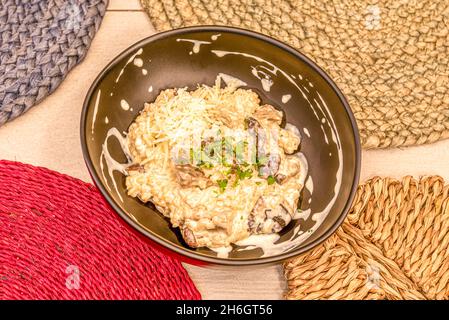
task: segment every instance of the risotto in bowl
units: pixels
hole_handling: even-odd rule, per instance
[[[326,74],[308,59],[293,49],[271,38],[244,30],[224,27],[192,27],[161,33],[144,40],[129,48],[104,69],[92,86],[86,98],[81,119],[81,139],[86,162],[95,183],[112,207],[131,228],[174,255],[190,262],[203,265],[253,265],[277,262],[301,253],[324,241],[341,223],[350,207],[358,181],[360,162],[360,145],[354,118],[342,94]]]

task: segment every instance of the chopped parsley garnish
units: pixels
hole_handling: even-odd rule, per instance
[[[207,169],[213,168],[213,164],[209,162],[203,162],[200,166]]]
[[[246,167],[250,166],[249,165],[247,162],[243,162],[242,161],[241,166]]]
[[[270,185],[274,184],[276,180],[275,179],[271,174],[269,177],[268,175],[267,181],[268,185]]]
[[[245,179],[246,178],[251,178],[252,176],[252,170],[250,169],[243,170],[239,167],[237,167],[236,171],[238,179],[241,180]]]
[[[222,179],[224,180],[217,180],[217,182],[221,192],[223,193],[225,190],[227,186],[228,182],[228,180],[226,179]]]
[[[227,168],[230,168],[228,169],[223,172],[222,173],[227,176],[229,177],[230,175],[235,173],[235,167],[232,166]]]

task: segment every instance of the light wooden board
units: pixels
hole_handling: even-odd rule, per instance
[[[110,60],[133,43],[155,32],[145,14],[141,11],[137,0],[111,0],[109,8],[84,62],[75,68],[57,90],[39,105],[17,119],[0,128],[0,159],[15,160],[45,167],[77,177],[85,181],[91,181],[84,163],[81,151],[79,135],[79,121],[82,104],[89,87],[96,76]],[[185,265],[204,298],[215,299],[280,299],[285,289],[281,265],[251,270],[226,271],[220,270],[212,270]],[[399,177],[409,174],[417,176],[428,174],[439,174],[449,181],[449,140],[430,145],[405,149],[364,151],[362,163],[362,180],[377,175]]]
[[[127,10],[143,11],[139,0],[109,0],[109,5],[107,10],[111,11],[116,10],[126,11]]]

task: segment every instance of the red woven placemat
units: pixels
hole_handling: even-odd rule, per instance
[[[197,299],[202,298],[185,270],[178,261],[166,256],[154,249],[122,225],[117,216],[110,209],[94,186],[71,177],[46,169],[9,161],[0,161],[0,299]]]

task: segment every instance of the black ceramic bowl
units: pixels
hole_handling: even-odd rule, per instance
[[[208,265],[254,265],[278,262],[302,253],[321,243],[335,231],[345,218],[352,202],[358,184],[360,165],[360,146],[356,123],[346,100],[333,81],[309,59],[294,49],[269,37],[245,30],[227,27],[203,26],[179,29],[157,34],[135,44],[116,57],[97,77],[86,96],[81,117],[81,142],[86,163],[95,183],[110,205],[131,228],[172,254],[194,263]],[[102,149],[108,130],[114,126],[121,133],[126,132],[146,102],[153,101],[160,91],[167,88],[186,87],[193,89],[199,84],[213,85],[218,73],[224,73],[238,78],[247,83],[247,88],[257,91],[263,103],[272,104],[285,112],[286,120],[299,128],[303,138],[300,150],[305,154],[309,165],[309,177],[313,182],[313,192],[309,181],[308,188],[303,191],[300,207],[311,214],[303,219],[294,220],[282,232],[278,243],[290,243],[274,255],[262,256],[261,249],[247,250],[233,250],[228,258],[218,258],[216,253],[206,248],[192,249],[186,246],[177,229],[171,228],[169,221],[151,205],[145,204],[134,198],[127,196],[124,176],[119,172],[114,172],[111,179],[105,162],[100,160]],[[109,138],[108,145],[112,157],[120,162],[127,162],[116,138]],[[271,87],[263,86],[260,78],[268,77],[273,83]],[[316,222],[319,212],[328,212],[320,224]],[[122,99],[128,102],[130,109],[124,110],[121,106]],[[303,240],[291,243],[298,233]]]

